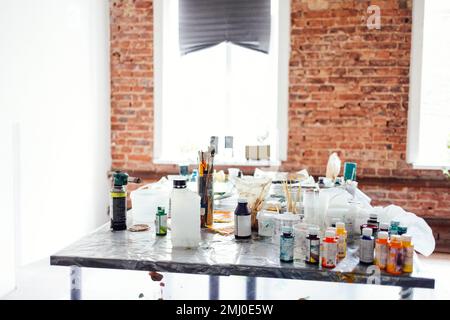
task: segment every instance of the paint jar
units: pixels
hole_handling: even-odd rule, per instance
[[[311,264],[318,265],[320,260],[320,244],[319,229],[317,226],[313,226],[309,228],[306,243],[306,248],[307,246],[305,261],[306,263]]]
[[[336,266],[337,254],[337,242],[335,230],[329,229],[325,232],[325,237],[323,241],[322,263],[322,267],[327,268],[333,268]]]
[[[266,211],[260,211],[257,213],[258,227],[258,232],[259,236],[264,237],[270,237],[273,235],[275,226],[275,219],[277,214],[272,212]]]
[[[389,234],[390,236],[395,235],[399,234],[398,233],[398,228],[400,224],[401,223],[397,220],[392,220],[390,226],[389,230]]]
[[[243,198],[238,199],[238,204],[235,210],[234,215],[234,233],[236,239],[247,239],[251,238],[251,216],[250,212],[248,208],[248,200]]]
[[[346,257],[347,247],[347,232],[345,228],[345,224],[342,222],[338,222],[336,225],[337,246],[337,255],[339,259],[342,259]]]
[[[359,259],[361,263],[368,264],[372,264],[374,259],[374,239],[372,235],[372,228],[363,228],[360,242]]]
[[[300,223],[300,215],[294,214],[290,212],[285,212],[287,213],[280,214],[276,214],[275,216],[275,220],[274,235],[272,239],[272,243],[278,244],[282,230],[282,228],[286,226],[291,228],[292,231],[294,226],[294,225],[298,223]]]
[[[294,260],[303,261],[305,261],[306,256],[307,244],[308,228],[308,224],[304,223],[300,223],[294,226],[295,243],[294,252]]]
[[[412,243],[412,238],[410,235],[404,234],[401,236],[401,240],[403,249],[403,272],[408,273],[412,273],[413,271],[413,264],[414,246]]]
[[[388,232],[384,231],[380,231],[378,234],[378,238],[376,239],[375,248],[375,257],[374,261],[376,266],[378,266],[381,270],[385,269],[387,264],[388,248]]]
[[[280,237],[280,261],[287,262],[293,262],[294,258],[294,250],[295,238],[292,231],[292,228],[285,225],[282,229],[282,233]]]
[[[386,271],[391,274],[398,275],[402,273],[403,265],[403,250],[401,240],[401,236],[397,235],[392,235],[391,238],[388,249],[388,253]]]

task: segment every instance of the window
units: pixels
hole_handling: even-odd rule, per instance
[[[271,0],[271,32],[270,45],[268,54],[246,48],[227,42],[186,54],[180,54],[179,27],[179,0],[162,0],[154,2],[154,60],[155,77],[154,162],[159,163],[196,163],[198,151],[207,149],[211,136],[219,136],[219,149],[215,163],[240,165],[253,164],[245,160],[245,146],[262,144],[271,146],[271,155],[270,164],[275,164],[286,158],[287,140],[289,34],[289,0]],[[233,155],[224,153],[225,136],[233,136]]]
[[[407,160],[417,168],[429,168],[450,167],[450,38],[446,33],[450,28],[450,0],[414,0],[413,7],[412,52],[411,63],[410,96],[408,127],[408,155]]]

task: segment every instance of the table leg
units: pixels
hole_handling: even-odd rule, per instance
[[[400,291],[400,300],[412,300],[413,298],[413,288],[402,287]]]
[[[219,276],[209,276],[209,299],[212,300],[219,300],[219,289],[220,287]]]
[[[246,299],[249,300],[256,300],[256,278],[254,277],[246,277]]]
[[[81,268],[77,266],[71,266],[70,269],[70,296],[71,300],[81,300],[81,279],[82,281],[81,274]]]

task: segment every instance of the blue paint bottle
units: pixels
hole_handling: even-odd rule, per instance
[[[292,227],[288,226],[283,226],[282,229],[282,233],[280,237],[280,260],[283,262],[293,262],[294,258],[294,236],[292,231]]]

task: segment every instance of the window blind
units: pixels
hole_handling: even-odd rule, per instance
[[[230,42],[237,45],[265,53],[269,53],[271,23],[270,6],[270,0],[179,0],[179,37],[181,54],[183,55],[213,46],[223,42]]]

